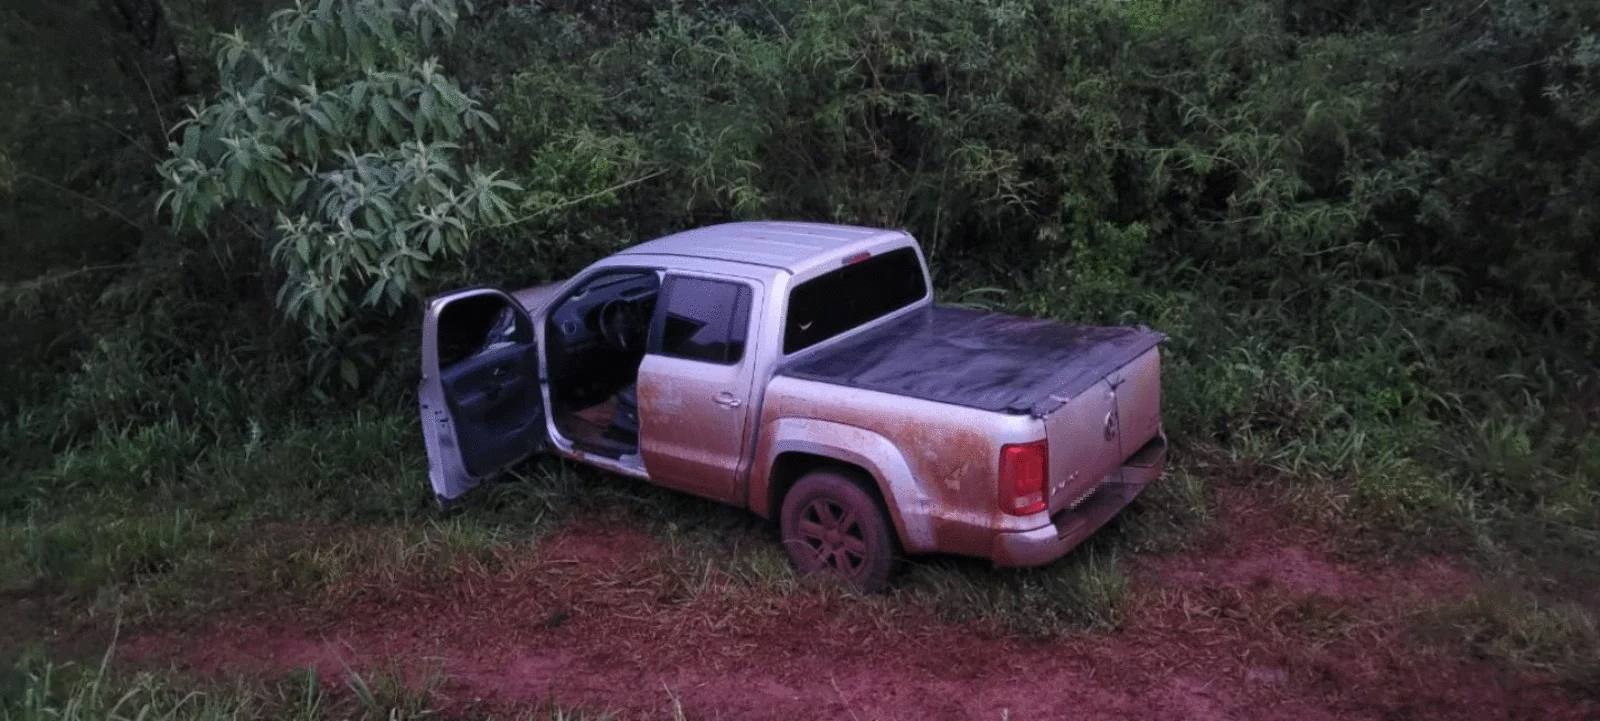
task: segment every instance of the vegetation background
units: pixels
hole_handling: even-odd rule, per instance
[[[420,298],[465,283],[517,286],[560,278],[619,247],[687,227],[742,218],[791,218],[905,227],[924,242],[943,299],[1075,322],[1147,324],[1168,333],[1166,425],[1175,443],[1174,484],[1107,553],[1169,542],[1205,519],[1208,486],[1234,484],[1300,493],[1308,515],[1348,535],[1354,553],[1452,552],[1518,582],[1524,601],[1472,609],[1485,644],[1600,685],[1594,629],[1600,527],[1600,6],[1588,0],[918,0],[482,1],[12,0],[0,15],[0,319],[0,585],[118,606],[154,572],[189,590],[222,564],[239,532],[273,522],[387,525],[402,537],[429,517],[413,394]],[[488,537],[570,512],[573,469],[541,467],[532,490],[487,492],[450,533]],[[1066,610],[1063,623],[1092,622],[1100,611]],[[1091,593],[1021,603],[1088,603]],[[611,498],[648,493],[616,484]]]

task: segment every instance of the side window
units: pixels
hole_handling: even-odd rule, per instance
[[[528,343],[532,341],[532,330],[524,316],[516,311],[499,295],[490,293],[463,298],[450,303],[441,312],[437,322],[439,362],[441,369],[448,368],[481,352],[513,343]]]
[[[657,332],[652,339],[652,351],[666,356],[724,364],[733,364],[742,359],[748,330],[752,292],[746,284],[686,277],[670,277],[665,285],[663,306],[658,314]]]

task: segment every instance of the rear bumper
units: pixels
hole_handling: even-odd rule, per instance
[[[1000,533],[995,537],[990,556],[997,566],[1037,566],[1059,559],[1105,524],[1125,507],[1164,471],[1167,447],[1165,436],[1157,435],[1110,475],[1075,508],[1061,511],[1052,516],[1049,524],[1029,531]]]

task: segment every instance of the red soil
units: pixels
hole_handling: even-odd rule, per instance
[[[676,705],[689,719],[1125,719],[1600,719],[1595,702],[1570,696],[1544,679],[1524,677],[1417,640],[1410,621],[1418,610],[1464,596],[1477,581],[1442,560],[1376,568],[1335,560],[1312,531],[1282,522],[1274,507],[1240,490],[1223,490],[1219,530],[1192,551],[1132,559],[1132,591],[1123,628],[1049,641],[1023,641],[940,620],[931,612],[811,590],[782,596],[730,583],[709,571],[709,587],[681,588],[681,573],[663,573],[661,544],[635,531],[574,527],[546,540],[518,567],[468,569],[446,577],[366,584],[322,608],[290,608],[218,624],[199,633],[150,631],[123,643],[123,656],[207,673],[284,672],[309,666],[334,683],[352,669],[368,674],[399,668],[418,681],[433,677],[444,715],[576,707],[616,713],[623,718],[671,718]]]

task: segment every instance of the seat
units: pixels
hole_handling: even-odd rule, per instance
[[[616,403],[611,424],[613,429],[630,435],[636,439],[640,428],[638,410],[637,383],[628,385],[617,391],[616,396]]]

